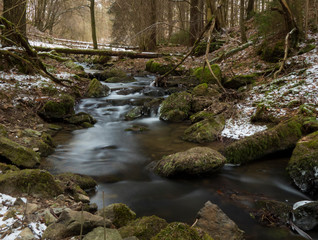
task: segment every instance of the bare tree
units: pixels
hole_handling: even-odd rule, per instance
[[[93,45],[94,49],[98,49],[97,38],[96,29],[95,12],[95,0],[89,0],[90,2],[90,7],[91,23],[92,35]]]
[[[240,24],[241,38],[241,42],[243,43],[247,42],[247,40],[245,28],[245,23],[244,19],[245,11],[245,4],[244,0],[240,0]]]
[[[192,46],[196,40],[199,33],[200,19],[199,2],[199,0],[191,0],[190,13],[190,45]]]

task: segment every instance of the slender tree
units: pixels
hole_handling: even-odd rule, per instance
[[[91,22],[92,35],[93,45],[94,49],[98,49],[97,38],[96,29],[95,12],[95,0],[90,0],[90,6]]]
[[[254,10],[254,6],[255,0],[248,0],[248,4],[246,12],[247,14],[247,20],[248,20],[252,18],[255,12]]]
[[[243,43],[247,42],[246,32],[245,31],[245,23],[244,19],[245,11],[244,12],[245,8],[245,2],[244,0],[240,0],[240,24],[241,38],[241,42]]]
[[[196,40],[199,33],[200,20],[199,1],[200,0],[191,0],[190,13],[190,39],[189,44],[192,46]]]

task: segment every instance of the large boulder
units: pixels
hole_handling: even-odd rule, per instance
[[[62,193],[62,190],[59,185],[55,180],[53,176],[49,172],[42,170],[33,170],[27,169],[25,170],[9,172],[5,174],[0,175],[0,192],[7,194],[20,194],[25,193],[37,196],[47,197],[49,198],[54,197]]]
[[[167,121],[174,122],[180,122],[185,120],[189,117],[191,108],[191,103],[192,97],[190,93],[185,92],[181,92],[179,93],[175,93],[171,95],[166,99],[163,102],[161,106],[160,113],[160,119]]]
[[[122,227],[126,225],[131,221],[135,220],[136,218],[136,213],[131,210],[128,206],[122,203],[116,203],[108,206],[98,211],[98,215],[103,217],[105,215],[112,223],[112,224],[118,228]]]
[[[208,117],[208,118],[198,122],[194,124],[184,131],[183,140],[184,140],[191,142],[201,143],[208,142],[212,142],[216,140],[218,136],[224,128],[225,126],[225,120],[223,115],[219,115],[215,117]]]
[[[225,81],[223,85],[225,86],[223,87],[234,89],[238,89],[241,87],[254,83],[256,79],[257,75],[258,74],[250,74],[248,75],[237,75]]]
[[[150,72],[151,73],[157,73],[161,75],[162,75],[174,68],[174,65],[172,64],[162,64],[157,62],[153,60],[149,60],[146,64],[146,71]],[[175,73],[178,71],[173,72]]]
[[[94,229],[98,227],[104,227],[104,218],[84,211],[82,212],[77,211],[73,211],[69,209],[65,209],[61,214],[58,220],[54,223],[48,226],[44,233],[42,237],[44,239],[57,240],[73,236],[79,236],[82,228],[83,234],[86,234],[90,232]],[[112,226],[109,220],[106,218],[105,223],[106,227],[110,227]]]
[[[143,108],[144,107],[139,106],[135,107],[128,112],[125,116],[125,120],[130,121],[134,120],[143,116]]]
[[[98,98],[107,96],[109,94],[110,88],[108,86],[104,85],[99,81],[95,78],[90,82],[90,83],[88,87],[87,94],[86,92],[86,97],[93,98]]]
[[[123,238],[134,236],[141,240],[148,240],[159,233],[162,229],[166,227],[168,224],[165,220],[160,218],[156,216],[148,216],[140,218],[139,218],[129,223],[128,225],[121,228],[119,230],[120,233]]]
[[[119,230],[107,228],[101,227],[97,227],[99,228],[96,228],[92,231],[87,234],[86,235],[83,239],[84,240],[100,240],[104,239],[105,230],[106,230],[106,234],[107,240],[122,240],[122,238],[118,231]]]
[[[184,223],[175,222],[170,224],[165,228],[163,229],[154,237],[150,239],[153,240],[202,240],[212,240],[214,239],[207,234],[201,234],[196,228],[192,228],[192,227]]]
[[[14,165],[24,168],[35,168],[40,163],[40,159],[39,155],[32,150],[25,147],[5,137],[0,136],[0,160],[3,161],[8,162],[8,161]]]
[[[82,112],[75,114],[70,117],[65,119],[66,122],[71,123],[69,124],[80,125],[85,126],[89,124],[92,125],[96,123],[97,122],[90,114]]]
[[[302,136],[302,125],[303,121],[301,117],[293,117],[287,121],[283,122],[272,128],[266,131],[257,133],[252,136],[247,137],[231,144],[227,146],[224,150],[224,155],[229,163],[239,164],[243,164],[260,158],[268,154],[274,153],[280,151],[294,148],[297,142]]]
[[[167,156],[163,157],[160,161],[156,163],[154,167],[154,171],[158,174],[164,177],[173,177],[181,175],[192,175],[196,176],[213,172],[220,170],[223,166],[225,164],[226,160],[220,153],[212,149],[205,147],[196,147],[188,150],[184,152],[181,152]]]
[[[40,116],[49,121],[59,121],[63,120],[63,119],[71,116],[74,115],[75,111],[74,110],[75,102],[74,98],[69,95],[62,95],[59,99],[55,101],[51,100],[45,103],[38,113],[39,113]]]
[[[66,183],[73,182],[78,185],[78,186],[84,190],[88,190],[93,189],[97,186],[97,183],[92,177],[85,175],[73,173],[63,173],[56,176],[56,178],[62,182]]]
[[[104,81],[108,79],[113,77],[124,78],[128,75],[123,71],[119,69],[115,68],[110,68],[103,71],[98,71],[90,73],[89,72],[89,76],[91,79],[95,78],[100,81]]]
[[[293,221],[297,226],[306,231],[312,230],[318,226],[318,201],[314,201],[300,206],[293,210]]]
[[[213,239],[218,240],[225,240],[223,239],[232,240],[239,240],[244,239],[243,235],[244,231],[240,230],[236,224],[216,205],[208,201],[202,209],[198,212],[197,217],[198,220],[196,226],[202,229],[210,235]]]
[[[288,172],[290,176],[294,182],[302,191],[307,193],[314,194],[318,192],[318,131],[304,137],[297,143],[296,147],[293,152],[287,168]]]
[[[214,77],[211,73],[208,67],[205,67],[203,70],[203,67],[196,68],[193,73],[193,75],[199,79],[202,83],[215,84],[217,84],[220,80],[222,84],[222,73],[220,67],[216,64],[211,65],[211,67],[214,74]]]

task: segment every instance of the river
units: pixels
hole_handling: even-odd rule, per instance
[[[198,145],[182,141],[180,137],[187,125],[183,124],[173,124],[160,121],[156,111],[146,117],[131,121],[124,121],[125,114],[144,98],[148,98],[142,90],[163,92],[162,90],[149,87],[154,77],[137,77],[134,83],[113,83],[107,84],[112,90],[109,96],[102,98],[81,100],[77,106],[76,111],[91,113],[98,121],[94,127],[70,132],[62,132],[54,138],[59,144],[55,153],[46,159],[52,164],[52,173],[71,172],[85,174],[93,177],[98,183],[97,192],[91,196],[91,202],[96,203],[102,208],[103,197],[103,191],[105,195],[105,205],[120,202],[125,203],[140,216],[149,215],[157,215],[169,221],[181,221],[192,224],[199,209],[203,207],[205,202],[209,200],[217,205],[246,232],[247,239],[256,239],[260,240],[303,239],[287,230],[263,227],[256,223],[247,210],[251,206],[254,195],[260,197],[265,196],[272,199],[292,203],[309,198],[294,188],[285,172],[288,156],[284,155],[270,156],[265,159],[241,167],[225,166],[220,173],[216,173],[212,176],[198,179],[179,179],[171,180],[161,178],[148,171],[146,167],[151,161],[158,160],[165,155],[185,150]],[[150,131],[137,132],[125,131],[133,125],[139,125],[147,127]],[[216,149],[220,148],[220,143],[205,145]],[[122,89],[128,89],[129,95],[121,95]]]

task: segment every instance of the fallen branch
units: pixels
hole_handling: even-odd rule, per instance
[[[239,52],[247,48],[253,44],[253,42],[251,41],[248,42],[241,45],[236,48],[234,48],[225,53],[224,53],[220,56],[215,58],[210,61],[210,64],[214,64],[215,63],[220,62],[225,59],[230,57]]]
[[[274,74],[274,79],[276,79],[278,74],[283,70],[284,66],[288,56],[289,44],[289,39],[290,35],[291,35],[298,29],[294,28],[286,35],[285,40],[285,46],[284,59],[281,61],[279,70],[277,70]]]
[[[177,69],[188,57],[192,54],[199,43],[200,41],[203,37],[205,33],[205,32],[209,30],[212,24],[212,21],[214,18],[207,23],[204,29],[199,36],[195,42],[192,48],[191,49],[181,61],[173,68],[167,72],[163,75],[159,77],[155,80],[155,86],[159,86],[163,85],[162,83],[166,77]]]

